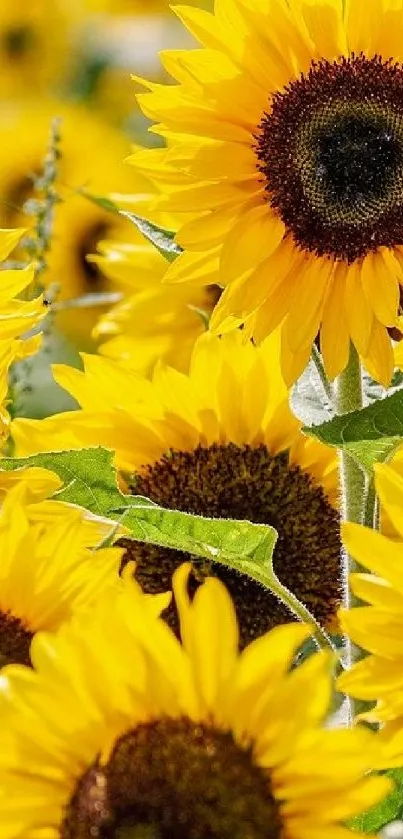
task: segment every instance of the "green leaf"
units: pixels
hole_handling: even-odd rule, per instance
[[[320,646],[332,646],[329,638],[295,596],[279,582],[273,568],[273,554],[278,533],[271,526],[244,521],[203,517],[161,507],[144,497],[122,494],[117,485],[116,474],[112,464],[113,453],[100,447],[86,449],[34,455],[28,458],[8,458],[1,461],[4,470],[10,470],[30,466],[40,466],[55,471],[66,485],[53,496],[60,500],[80,505],[92,512],[122,524],[128,529],[129,538],[139,541],[173,549],[225,565],[246,575],[266,587],[287,604],[294,612],[313,626],[315,639]],[[113,537],[113,533],[108,536],[105,544],[109,544]]]
[[[148,240],[152,243],[161,254],[170,262],[174,261],[182,252],[182,248],[174,241],[175,232],[162,228],[137,215],[130,212],[121,210],[120,215],[126,218],[133,223],[144,236]]]
[[[388,770],[385,774],[393,780],[395,787],[385,799],[364,813],[349,820],[349,826],[358,832],[371,833],[375,833],[388,824],[396,819],[401,818],[403,814],[403,768]]]
[[[357,443],[349,443],[342,447],[350,453],[356,461],[367,473],[371,473],[375,463],[385,462],[391,459],[396,450],[402,445],[402,438],[398,437],[393,437],[389,438],[382,438],[377,441],[361,441]]]
[[[375,462],[385,461],[390,458],[397,447],[402,444],[403,432],[403,391],[400,390],[368,406],[359,411],[355,411],[332,419],[319,425],[304,428],[305,433],[315,437],[325,443],[348,451],[365,470],[371,470]]]
[[[2,469],[8,471],[26,466],[40,466],[51,470],[59,475],[65,486],[54,495],[57,500],[78,504],[98,515],[121,521],[128,528],[133,539],[183,551],[201,557],[220,562],[248,573],[246,566],[252,562],[269,567],[277,536],[276,531],[271,527],[248,522],[205,518],[159,507],[149,499],[139,496],[123,495],[118,488],[113,464],[113,453],[100,447],[79,450],[39,454],[26,458],[4,458],[1,462]]]
[[[366,407],[359,411],[355,411],[332,419],[319,425],[304,429],[306,433],[312,434],[328,444],[340,446],[344,444],[367,440],[377,440],[387,437],[403,437],[403,391],[399,390],[393,394]]]
[[[277,537],[276,531],[269,526],[256,524],[246,521],[209,518],[163,508],[156,505],[145,507],[143,503],[139,504],[137,496],[125,497],[128,507],[110,511],[110,514],[119,514],[124,525],[129,528],[132,539],[178,550],[221,563],[247,574],[252,561],[269,565]]]

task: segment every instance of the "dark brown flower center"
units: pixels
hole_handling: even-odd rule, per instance
[[[236,744],[231,734],[218,731],[213,727],[184,718],[176,720],[167,718],[139,726],[118,739],[107,765],[94,765],[80,781],[69,803],[61,829],[61,839],[119,839],[124,836],[151,836],[163,839],[278,839],[281,831],[279,808],[272,794],[269,774],[254,764],[251,748],[242,748]]]
[[[2,35],[1,40],[1,46],[8,60],[16,62],[25,56],[34,49],[37,44],[37,37],[35,32],[29,25],[21,24],[5,30]]]
[[[33,633],[26,629],[22,621],[18,618],[9,613],[0,610],[0,666],[6,663],[17,663],[30,666],[30,657],[29,653],[31,641],[33,637]]]
[[[150,498],[163,506],[210,517],[241,519],[274,526],[279,535],[274,555],[274,567],[281,581],[305,603],[322,625],[331,625],[341,598],[339,516],[329,503],[321,487],[315,484],[309,474],[289,464],[287,452],[272,457],[266,446],[238,446],[232,443],[225,445],[214,444],[208,448],[199,447],[193,451],[173,451],[154,464],[142,470],[132,491]],[[207,574],[213,574],[225,583],[234,601],[239,623],[242,647],[274,626],[292,620],[292,614],[272,593],[246,576],[218,564],[211,564],[174,550],[123,540],[126,549],[125,560],[134,559],[136,563],[135,576],[145,591],[152,593],[165,591],[171,587],[172,572],[184,561],[193,560],[193,573],[188,584],[191,596]],[[175,604],[169,607],[166,618],[173,631],[179,632]]]
[[[351,262],[382,246],[392,247],[403,242],[403,66],[376,57],[353,56],[332,63],[327,61],[313,63],[309,72],[290,84],[283,92],[275,95],[270,109],[264,116],[258,129],[256,152],[271,204],[279,213],[290,233],[301,248],[317,254]]]
[[[77,253],[78,267],[83,279],[83,284],[82,293],[103,291],[108,285],[107,280],[98,263],[87,259],[88,256],[96,252],[98,244],[102,239],[107,237],[109,232],[109,225],[104,221],[99,220],[93,227],[86,231],[82,239],[78,244]]]

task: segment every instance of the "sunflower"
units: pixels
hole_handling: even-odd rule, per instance
[[[120,365],[95,356],[84,356],[85,373],[58,364],[54,370],[56,380],[81,404],[82,410],[40,420],[15,419],[12,427],[17,454],[24,455],[36,450],[79,447],[101,444],[114,449],[118,468],[135,475],[127,480],[132,492],[149,497],[162,506],[205,516],[240,519],[273,525],[279,533],[274,562],[279,579],[305,603],[321,624],[333,629],[341,591],[339,520],[337,510],[337,459],[332,449],[304,436],[288,405],[288,392],[280,373],[278,331],[258,347],[245,343],[239,331],[218,339],[207,332],[196,341],[188,375],[159,364],[150,382]],[[242,645],[265,632],[269,627],[291,619],[290,612],[269,591],[233,570],[194,560],[191,584],[194,589],[207,574],[214,573],[228,585],[238,611]],[[172,573],[183,558],[177,551],[124,540],[126,557],[136,562],[136,577],[146,592],[152,593],[169,590]],[[172,627],[179,630],[174,604],[165,616]]]
[[[139,241],[135,243],[101,242],[99,246],[100,254],[88,258],[92,265],[98,266],[105,277],[127,293],[121,302],[114,306],[102,317],[93,331],[94,337],[104,341],[98,350],[101,354],[125,363],[141,374],[150,375],[156,363],[160,359],[180,370],[187,371],[195,339],[205,331],[203,315],[208,317],[220,293],[218,286],[178,286],[173,288],[160,283],[166,269],[166,261],[151,244],[146,243],[139,235]]]
[[[58,300],[75,299],[83,295],[111,290],[110,283],[97,265],[87,262],[86,256],[95,250],[99,241],[109,236],[130,238],[131,228],[128,222],[108,212],[77,193],[83,188],[96,195],[103,195],[112,190],[125,189],[133,193],[144,193],[150,190],[149,182],[142,176],[130,176],[130,169],[119,162],[127,152],[127,141],[121,133],[90,114],[83,108],[52,102],[38,106],[27,101],[4,112],[0,134],[0,178],[1,220],[4,225],[28,224],[30,218],[22,213],[23,204],[32,194],[33,187],[30,175],[41,172],[48,139],[50,121],[56,116],[61,116],[61,158],[56,189],[62,201],[56,205],[50,251],[47,256],[48,270],[45,277],[48,284],[55,283],[60,287]],[[91,307],[71,310],[57,314],[56,324],[85,347],[91,344],[90,333],[102,309]]]
[[[221,284],[227,286],[212,319],[212,329],[220,332],[242,321],[258,342],[282,323],[282,363],[287,382],[295,379],[305,367],[313,341],[320,332],[321,350],[330,379],[346,367],[351,339],[371,376],[387,386],[393,371],[393,354],[388,329],[395,329],[399,310],[399,289],[403,281],[403,3],[399,0],[381,0],[363,5],[362,0],[267,0],[216,0],[214,14],[180,5],[175,11],[204,49],[162,53],[164,66],[178,83],[170,86],[144,83],[148,90],[137,97],[145,115],[159,123],[152,129],[167,139],[167,148],[137,152],[132,158],[139,172],[144,167],[165,190],[163,206],[177,212],[191,212],[195,217],[180,227],[176,240],[187,250],[167,272],[171,282],[192,278],[188,257],[219,259]]]
[[[29,664],[29,646],[34,633],[41,629],[55,631],[78,610],[90,607],[103,591],[110,591],[119,584],[118,572],[122,553],[118,548],[107,548],[95,552],[84,547],[84,543],[88,538],[88,529],[83,528],[83,511],[64,505],[63,514],[49,515],[48,521],[26,506],[26,483],[22,481],[10,489],[3,501],[0,512],[0,540],[2,547],[0,566],[0,654],[4,660]]]
[[[16,3],[12,0],[1,0],[0,31],[0,61],[2,69],[0,81],[0,95],[2,99],[10,99],[20,96],[26,96],[28,90],[35,91],[35,95],[60,81],[71,47],[68,36],[69,11],[66,4],[61,0],[35,0],[29,3]]]
[[[379,463],[375,467],[376,477],[376,488],[382,505],[394,528],[393,538],[359,525],[350,523],[343,525],[343,540],[347,549],[358,562],[372,574],[351,574],[351,587],[359,599],[369,604],[341,612],[340,620],[348,636],[369,654],[340,677],[338,686],[352,696],[377,703],[373,709],[365,713],[365,719],[386,724],[386,734],[397,726],[403,732],[403,684],[402,667],[403,655],[402,642],[403,620],[403,477],[396,468]],[[403,757],[403,740],[400,736],[400,757]]]
[[[85,839],[95,835],[117,836],[129,829],[156,830],[157,835],[183,837],[289,837],[295,839],[327,835],[332,839],[347,839],[353,835],[340,823],[383,798],[391,783],[382,777],[364,777],[377,758],[377,736],[365,730],[328,731],[322,727],[332,693],[328,656],[320,652],[289,673],[289,667],[299,646],[310,634],[303,624],[277,628],[239,654],[237,625],[230,597],[218,580],[207,580],[190,603],[187,594],[188,566],[183,566],[175,573],[174,588],[181,619],[182,645],[150,608],[134,582],[112,598],[101,598],[92,617],[73,621],[53,637],[41,632],[32,643],[33,670],[9,666],[2,671],[1,684],[3,737],[0,759],[0,838],[13,839],[17,835],[32,839],[40,833],[52,839]]]

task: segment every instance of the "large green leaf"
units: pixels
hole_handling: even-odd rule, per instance
[[[212,560],[248,573],[250,568],[249,562],[263,563],[265,559],[268,565],[273,552],[277,536],[276,531],[269,526],[254,524],[248,521],[208,518],[189,514],[156,506],[147,507],[134,496],[129,500],[130,507],[109,512],[118,513],[123,524],[129,528],[132,537],[136,540],[172,548]]]
[[[26,458],[9,458],[2,461],[3,469],[10,470],[30,466],[41,466],[54,471],[64,481],[64,487],[55,494],[56,499],[80,505],[94,513],[124,524],[132,539],[173,549],[220,563],[247,575],[269,589],[303,619],[312,625],[315,641],[321,646],[332,647],[330,639],[296,597],[280,583],[273,568],[273,553],[278,533],[272,527],[243,520],[207,518],[160,507],[145,497],[122,494],[117,485],[116,474],[112,464],[112,453],[100,447],[95,447],[84,450],[39,454]]]
[[[2,468],[7,471],[28,466],[40,466],[51,470],[59,475],[65,486],[54,495],[59,500],[81,505],[95,514],[121,521],[128,529],[133,539],[183,551],[237,568],[248,573],[246,563],[266,564],[268,569],[274,548],[277,534],[273,528],[244,521],[205,518],[163,508],[140,496],[123,495],[118,488],[115,471],[112,464],[113,453],[100,447],[81,450],[40,454],[25,458],[6,458],[1,461]]]
[[[359,411],[355,411],[341,416],[334,417],[329,421],[309,427],[304,428],[305,433],[316,437],[326,444],[349,451],[365,470],[370,470],[375,462],[384,461],[391,457],[396,448],[403,443],[403,391],[400,390],[368,406]]]
[[[303,429],[308,433],[317,437],[329,445],[339,446],[364,440],[371,441],[377,441],[383,438],[403,437],[403,391],[399,390],[391,395],[368,406],[359,411],[355,411],[344,415],[335,417],[324,423]]]
[[[388,770],[386,774],[393,780],[395,787],[387,797],[377,805],[349,821],[349,826],[358,832],[369,833],[376,833],[392,821],[403,818],[403,768],[394,769]]]
[[[276,531],[270,526],[235,520],[202,517],[160,507],[147,498],[122,494],[117,485],[116,474],[112,464],[112,453],[99,447],[84,450],[39,454],[26,458],[9,458],[2,461],[3,470],[20,469],[27,466],[41,466],[54,471],[64,481],[64,487],[53,496],[60,500],[80,505],[97,514],[124,525],[129,531],[128,535],[135,540],[174,549],[224,565],[243,573],[266,587],[282,600],[301,618],[311,624],[315,641],[320,646],[332,647],[330,639],[296,597],[281,584],[273,568],[273,553],[277,537]],[[102,544],[110,544],[113,540],[114,530]]]

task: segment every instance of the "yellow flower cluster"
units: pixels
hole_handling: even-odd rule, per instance
[[[146,39],[150,19],[163,21],[166,3],[90,0],[70,4],[37,2],[22,15],[6,1],[0,27],[0,48],[15,65],[10,76],[1,138],[0,351],[0,839],[324,839],[364,839],[403,814],[395,785],[403,766],[403,395],[403,16],[403,0],[214,0],[173,9],[199,47],[185,42],[161,55],[170,80],[144,81],[137,100],[158,142],[144,149],[138,112],[128,130],[135,143],[130,154],[117,92],[109,123],[98,100],[110,80],[118,86],[126,49],[113,62],[105,46],[136,22]],[[27,411],[20,397],[34,380],[31,367],[53,352],[57,329],[73,337],[81,356],[51,364],[54,383],[69,402]],[[30,77],[47,92],[40,105],[19,99]],[[80,72],[66,73],[68,39],[81,44]],[[56,128],[44,159],[49,120],[59,112],[63,119],[61,147]],[[59,86],[56,100],[50,98],[51,81]],[[36,67],[41,42],[44,60]]]

